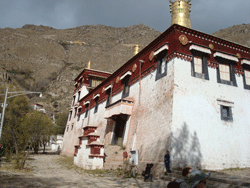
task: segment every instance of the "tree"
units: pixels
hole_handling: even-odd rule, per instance
[[[30,142],[35,150],[35,153],[38,153],[39,144],[42,143],[44,147],[44,151],[42,152],[45,152],[45,147],[47,142],[49,142],[50,138],[50,137],[54,132],[54,127],[55,127],[52,121],[47,115],[42,113],[38,111],[32,111],[31,113],[27,114],[25,118],[22,123],[22,127],[25,127],[26,129],[29,133],[28,133],[30,136]]]
[[[64,134],[67,121],[68,117],[68,112],[64,112],[60,113],[60,114],[56,116],[56,123],[57,127],[56,130],[56,134]]]
[[[38,152],[39,144],[42,143],[45,145],[49,140],[50,137],[53,133],[54,129],[54,125],[51,119],[46,115],[40,112],[36,111],[31,111],[28,100],[27,96],[23,95],[10,98],[7,101],[8,106],[7,106],[5,111],[4,122],[1,140],[0,141],[3,145],[5,149],[5,153],[8,153],[11,158],[12,156],[15,161],[16,168],[23,168],[28,157],[30,151],[25,151],[26,148],[34,147],[37,154]],[[11,86],[8,88],[13,90]],[[16,87],[14,90],[17,91]]]
[[[25,152],[24,152],[29,142],[29,133],[23,128],[21,123],[25,117],[27,112],[29,111],[29,104],[27,96],[19,96],[8,99],[7,102],[8,106],[6,108],[4,119],[4,121],[1,142],[2,142],[5,149],[5,152],[9,154],[11,156],[14,152],[14,156],[18,168],[24,166],[27,156]]]

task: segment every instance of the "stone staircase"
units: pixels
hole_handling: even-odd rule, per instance
[[[245,188],[250,187],[250,177],[231,176],[223,173],[219,172],[210,171],[211,175],[207,184],[207,188],[236,188],[240,187]],[[167,175],[164,175],[163,179],[167,181],[172,181],[176,179],[182,179],[181,172],[181,170],[174,169],[173,171],[172,169],[172,173],[168,173]]]
[[[123,150],[120,146],[114,145],[105,145],[104,152],[106,157],[105,158],[104,169],[116,169],[123,166],[123,152],[126,150]]]

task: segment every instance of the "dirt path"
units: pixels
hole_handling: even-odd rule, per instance
[[[67,187],[84,187],[91,188],[120,187],[127,187],[125,188],[134,187],[164,187],[168,183],[161,180],[157,180],[152,183],[148,182],[144,183],[143,180],[130,178],[126,179],[115,177],[108,177],[110,176],[102,177],[98,177],[94,175],[85,173],[82,174],[77,172],[73,169],[69,169],[62,165],[58,164],[58,159],[64,157],[58,155],[40,154],[38,155],[32,155],[27,162],[27,168],[34,169],[29,173],[16,173],[12,172],[4,171],[0,169],[0,187],[46,187],[58,187],[62,188]]]
[[[141,179],[137,179],[129,178],[126,179],[117,177],[116,175],[102,175],[98,174],[96,175],[84,172],[78,168],[69,168],[62,162],[65,158],[64,156],[56,155],[49,152],[47,154],[31,155],[28,161],[25,168],[32,169],[30,172],[26,173],[6,171],[0,166],[0,188],[31,187],[41,187],[46,188],[50,187],[57,188],[57,187],[64,188],[68,187],[99,188],[115,187],[134,188],[134,187],[145,188],[149,187],[156,188],[161,188],[166,187],[168,182],[166,177],[165,180],[160,179],[153,182],[145,182]],[[239,186],[233,186],[227,182],[234,180],[240,182],[250,182],[250,168],[246,169],[234,170],[228,170],[221,172],[212,172],[212,177],[217,178],[217,180],[213,180],[209,181],[209,185],[206,187],[239,187]],[[241,187],[248,187],[249,183],[244,186],[240,186]],[[7,162],[1,166],[8,165]]]

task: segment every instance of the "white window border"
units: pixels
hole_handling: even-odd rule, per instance
[[[162,51],[170,49],[168,48],[168,44],[167,43],[165,44],[158,49],[154,52],[154,56],[155,56],[161,53]]]
[[[189,47],[189,50],[194,50],[209,54],[211,54],[211,50],[207,48],[203,47],[193,44]]]
[[[132,75],[131,71],[127,71],[127,72],[123,74],[120,78],[120,80],[123,80],[126,76],[131,75]]]
[[[220,57],[224,59],[227,59],[232,61],[239,62],[238,58],[233,56],[234,55],[230,55],[219,52],[215,52],[213,56],[216,57]]]

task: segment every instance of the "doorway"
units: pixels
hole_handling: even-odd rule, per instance
[[[112,118],[115,122],[115,126],[114,128],[112,140],[111,144],[115,145],[119,145],[122,146],[124,137],[126,124],[127,122],[128,116],[124,114],[120,114],[120,115],[113,116]]]

